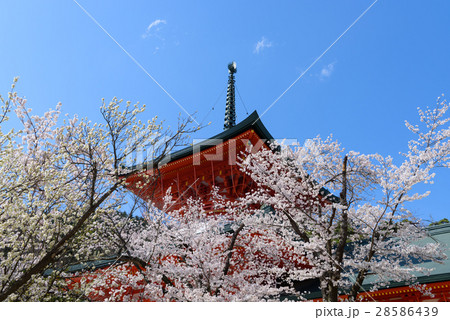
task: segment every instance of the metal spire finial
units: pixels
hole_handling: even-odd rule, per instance
[[[228,69],[229,75],[227,93],[226,105],[226,109],[224,123],[224,130],[230,129],[231,127],[235,126],[236,122],[235,99],[235,87],[234,83],[235,83],[234,75],[237,71],[236,64],[234,61],[228,64]]]

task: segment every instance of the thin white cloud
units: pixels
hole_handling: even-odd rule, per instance
[[[150,23],[146,29],[145,33],[142,36],[144,39],[151,35],[152,29],[154,29],[154,31],[159,31],[160,29],[161,28],[157,26],[161,24],[166,24],[166,20],[158,19],[156,19],[156,20]]]
[[[266,48],[272,47],[272,42],[268,41],[269,40],[264,37],[262,37],[261,40],[256,43],[255,48],[253,52],[257,54],[261,53],[259,52]]]
[[[334,70],[334,66],[335,64],[334,62],[327,65],[322,68],[320,74],[320,78],[322,78],[322,79],[330,77]]]

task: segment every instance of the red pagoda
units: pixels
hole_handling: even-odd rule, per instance
[[[145,163],[142,170],[134,169],[125,176],[130,190],[145,200],[151,198],[158,208],[162,209],[164,196],[169,188],[175,203],[171,209],[179,209],[189,197],[203,200],[204,208],[208,213],[213,211],[210,195],[213,187],[218,187],[223,198],[232,201],[239,198],[252,189],[254,185],[253,181],[239,170],[236,162],[241,152],[250,147],[253,153],[267,146],[273,138],[261,121],[256,111],[236,125],[235,98],[235,80],[234,75],[237,71],[235,61],[228,65],[229,74],[224,127],[224,131],[206,140],[170,154],[158,162]],[[154,177],[149,187],[140,188],[139,184],[144,185],[146,177]]]

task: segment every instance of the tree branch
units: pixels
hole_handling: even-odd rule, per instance
[[[75,235],[81,228],[86,220],[95,213],[96,209],[120,186],[120,182],[116,182],[101,198],[88,208],[78,221],[76,225],[53,247],[40,261],[27,271],[17,280],[11,283],[7,289],[4,292],[0,293],[0,301],[4,301],[8,296],[14,293],[29,281],[33,275],[44,271],[47,266],[51,263],[55,261],[56,256],[61,252],[62,248],[66,245],[68,241],[72,239]]]

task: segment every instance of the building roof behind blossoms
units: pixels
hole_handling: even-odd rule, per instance
[[[433,269],[428,275],[418,272],[413,273],[417,278],[413,283],[428,284],[437,282],[450,281],[450,223],[444,223],[444,224],[429,226],[426,229],[429,236],[413,243],[419,245],[424,245],[428,243],[437,242],[443,246],[443,250],[447,258],[441,263],[435,262],[430,260],[419,262],[418,260],[416,264],[417,266],[429,269]],[[318,279],[312,279],[299,284],[298,289],[304,292],[309,292],[309,294],[305,295],[306,299],[314,299],[321,298],[321,293]],[[368,275],[365,280],[363,286],[362,286],[364,290],[370,290],[371,285],[377,282],[377,277],[374,275]],[[389,283],[389,288],[409,286],[411,283],[393,281]],[[379,290],[386,289],[385,287],[380,287]],[[285,297],[288,299],[291,297]]]
[[[428,276],[418,272],[413,273],[417,278],[417,282],[422,284],[445,281],[450,281],[450,223],[443,223],[445,224],[435,225],[427,227],[428,237],[415,242],[413,243],[415,244],[423,246],[429,243],[438,242],[443,246],[443,250],[447,257],[441,264],[430,260],[422,262],[418,262],[419,266],[428,269],[433,269]],[[376,281],[376,277],[372,276],[368,276],[364,284],[370,285]],[[402,282],[391,282],[390,287],[404,286],[410,284]]]
[[[70,274],[80,272],[86,272],[104,268],[117,263],[122,263],[118,258],[117,256],[109,256],[111,257],[106,257],[102,259],[87,261],[82,262],[75,264],[73,264],[69,266],[65,269],[62,271],[66,272]],[[49,276],[55,270],[53,269],[48,269],[44,272],[44,276]]]

